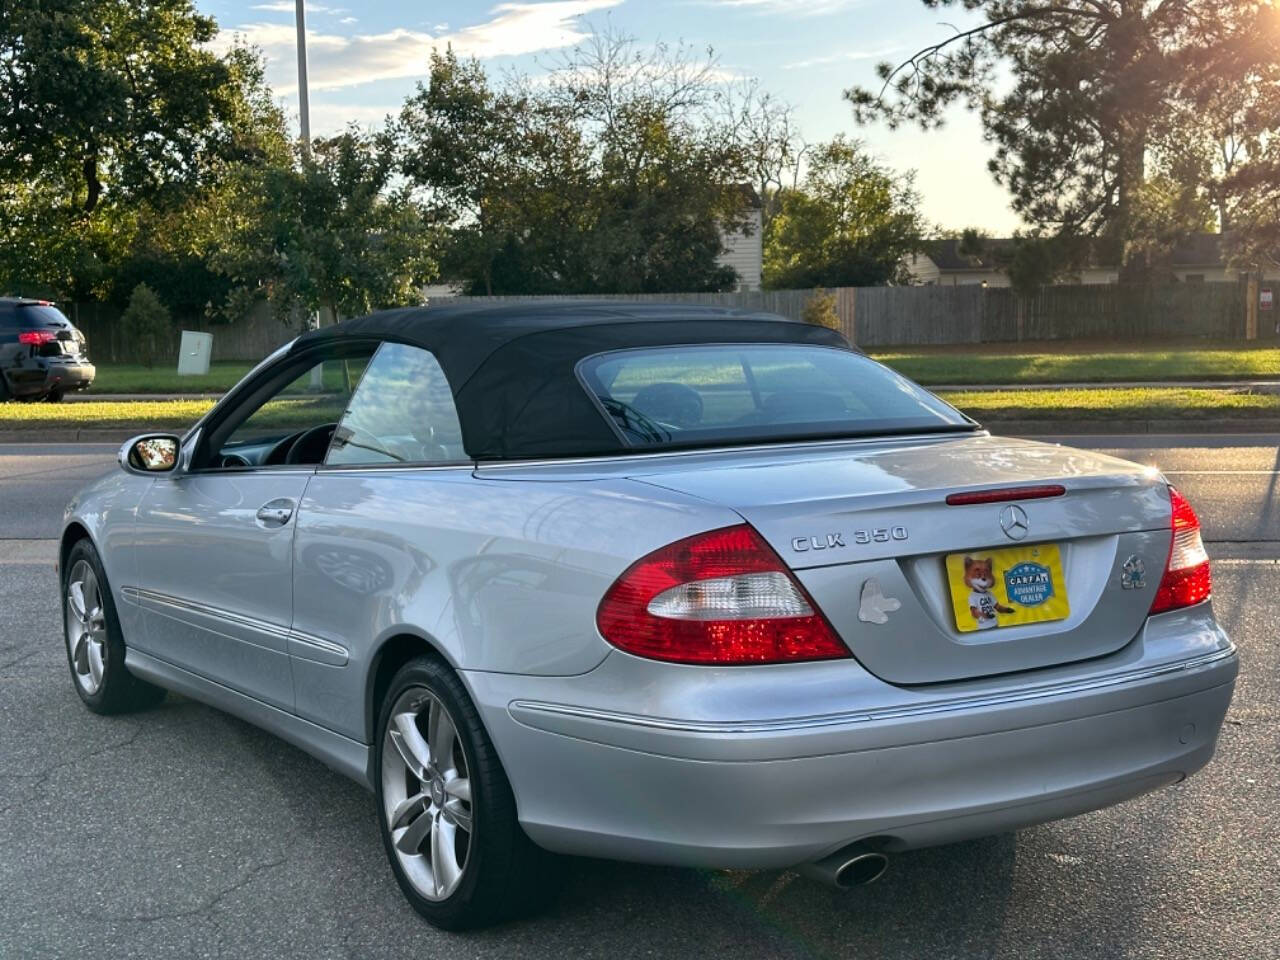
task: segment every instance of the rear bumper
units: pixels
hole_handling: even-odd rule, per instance
[[[60,363],[52,362],[49,366],[47,378],[47,390],[57,388],[67,392],[83,390],[92,385],[96,375],[96,368],[93,364],[85,362],[67,363]]]
[[[48,363],[44,366],[28,365],[11,367],[3,372],[11,394],[18,398],[47,395],[56,388],[66,392],[72,392],[86,389],[93,384],[96,374],[96,367],[89,363]]]
[[[470,673],[466,675],[516,792],[522,825],[536,842],[558,852],[688,866],[777,868],[814,860],[857,840],[876,838],[894,850],[956,841],[1084,813],[1184,779],[1210,761],[1239,669],[1234,651],[1205,608],[1200,617],[1178,615],[1134,643],[1145,649],[1105,668],[1097,662],[1047,678],[902,697],[851,703],[848,710],[749,720],[744,703],[736,717],[672,720],[666,712],[582,706],[529,695],[536,678]],[[611,685],[614,699],[638,704],[659,699],[656,686],[636,685],[637,663],[615,654],[592,674],[550,682],[562,691]],[[1182,655],[1174,657],[1169,628],[1186,631]],[[720,712],[717,693],[707,688],[702,698]]]

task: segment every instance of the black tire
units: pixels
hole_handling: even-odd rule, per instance
[[[4,403],[11,399],[11,396],[6,377],[2,371],[0,371],[0,403]]]
[[[54,403],[59,403],[63,402],[65,394],[61,387],[52,389],[44,398],[45,402]]]
[[[105,715],[132,712],[151,708],[165,699],[166,691],[134,676],[125,668],[125,645],[113,597],[101,561],[93,544],[87,539],[81,539],[72,547],[61,573],[64,643],[73,686],[83,702],[92,712]],[[102,617],[101,673],[95,689],[89,689],[78,669],[71,642],[71,627],[74,609],[69,592],[73,574],[82,568],[86,563],[95,576]]]
[[[436,658],[424,656],[406,663],[394,676],[379,711],[374,763],[378,815],[385,851],[400,888],[414,909],[436,927],[453,931],[486,926],[529,914],[547,905],[558,891],[563,861],[532,844],[519,825],[513,792],[494,748],[461,681],[447,665]],[[384,791],[384,750],[393,709],[402,696],[421,687],[446,707],[465,755],[470,786],[470,810],[473,828],[460,881],[447,898],[433,901],[421,893],[403,867],[392,837]]]

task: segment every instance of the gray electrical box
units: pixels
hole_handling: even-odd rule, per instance
[[[208,333],[183,330],[181,334],[180,352],[177,371],[179,375],[204,375],[209,373],[213,339],[213,335]]]

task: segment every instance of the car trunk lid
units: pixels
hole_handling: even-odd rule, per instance
[[[749,456],[722,465],[708,461],[691,468],[653,466],[631,473],[638,480],[731,506],[761,533],[797,576],[863,666],[898,685],[944,682],[1045,667],[1110,654],[1130,642],[1144,623],[1171,543],[1168,488],[1156,472],[1118,460],[1064,447],[977,435],[951,439],[854,444],[818,451],[799,448]],[[1066,598],[1060,619],[978,629],[969,605],[974,591],[966,585],[953,597],[951,582],[963,583],[962,557],[996,561],[991,592],[998,608],[1009,595],[1035,600],[1035,571],[1051,567],[1057,596]],[[1058,484],[1063,493],[1042,498],[950,506],[948,495]],[[1001,516],[1016,506],[1013,526]]]

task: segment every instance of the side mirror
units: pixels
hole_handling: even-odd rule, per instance
[[[119,452],[118,459],[121,465],[127,472],[144,475],[174,473],[178,466],[182,440],[172,435],[156,434],[137,437],[125,443]]]

